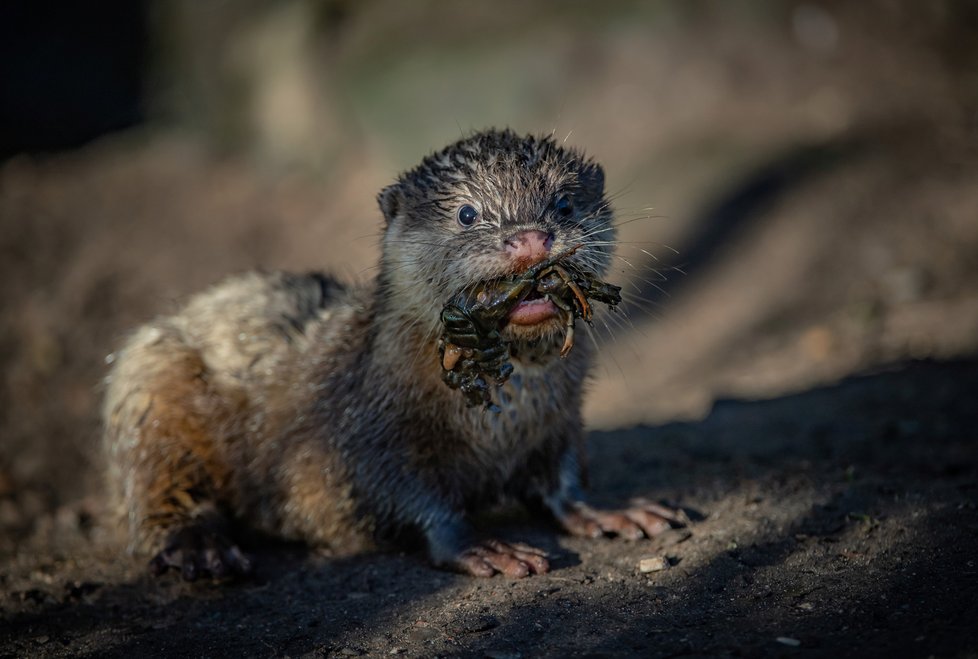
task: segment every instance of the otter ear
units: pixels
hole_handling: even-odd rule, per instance
[[[579,174],[579,180],[582,188],[587,196],[591,198],[600,199],[604,193],[604,186],[605,180],[603,168],[596,162],[589,160],[581,167]]]
[[[387,223],[390,224],[402,209],[404,200],[403,189],[399,183],[395,183],[382,189],[377,198],[380,207]]]

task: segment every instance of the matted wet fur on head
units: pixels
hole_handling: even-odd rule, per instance
[[[388,226],[383,240],[384,268],[399,270],[397,274],[381,271],[380,284],[409,299],[418,297],[416,311],[427,310],[423,315],[434,325],[443,300],[464,284],[509,274],[514,266],[503,250],[506,240],[524,230],[539,230],[552,236],[552,251],[556,253],[579,243],[586,245],[572,257],[588,269],[603,275],[610,262],[615,236],[610,205],[604,192],[604,173],[600,165],[577,150],[557,143],[552,136],[521,136],[509,129],[479,132],[428,156],[377,196]],[[459,211],[466,207],[476,215],[470,227],[459,223]],[[425,297],[415,296],[419,289],[425,289]],[[402,276],[407,269],[416,280]]]

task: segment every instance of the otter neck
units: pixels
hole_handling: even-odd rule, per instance
[[[371,338],[367,347],[369,359],[376,369],[384,372],[386,378],[392,378],[412,387],[432,382],[443,388],[437,344],[441,331],[440,313],[442,305],[430,291],[416,291],[397,286],[388,280],[388,273],[382,270],[376,283],[372,305],[372,327]]]

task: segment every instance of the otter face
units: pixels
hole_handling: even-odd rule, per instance
[[[552,255],[579,244],[584,245],[570,258],[584,267],[603,276],[609,265],[615,237],[610,206],[604,194],[604,173],[599,165],[575,150],[558,145],[551,137],[521,137],[508,130],[477,133],[425,158],[418,167],[406,173],[379,195],[379,202],[388,224],[383,243],[386,264],[398,271],[384,285],[403,288],[404,299],[419,302],[418,311],[434,319],[446,299],[465,285],[522,271]],[[513,339],[537,339],[543,334],[560,334],[562,330],[556,308],[548,300],[530,299],[514,308],[506,329]],[[417,293],[420,288],[430,298],[425,303]]]

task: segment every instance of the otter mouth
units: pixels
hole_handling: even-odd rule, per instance
[[[508,324],[527,326],[540,324],[558,316],[560,309],[547,297],[534,290],[510,311],[507,317]]]

